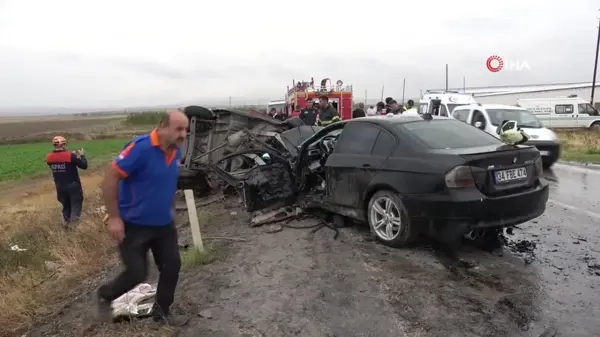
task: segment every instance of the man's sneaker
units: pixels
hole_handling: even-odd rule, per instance
[[[178,327],[184,326],[188,322],[189,318],[187,316],[181,315],[167,315],[169,316],[152,317],[152,320],[151,325],[157,327],[163,326]]]
[[[97,317],[99,321],[109,323],[107,322],[112,322],[112,313],[111,302],[106,300],[103,298],[98,294],[97,295]]]

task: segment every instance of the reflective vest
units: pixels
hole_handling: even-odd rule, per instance
[[[332,119],[328,120],[322,120],[318,119],[317,122],[317,126],[324,126],[337,122],[341,120],[339,117],[340,116],[334,116]]]

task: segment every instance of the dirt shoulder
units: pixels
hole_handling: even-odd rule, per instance
[[[393,313],[392,308],[381,291],[379,282],[371,277],[360,253],[344,241],[350,239],[343,232],[336,241],[332,229],[324,228],[315,233],[308,229],[284,229],[275,233],[267,233],[267,228],[249,228],[247,215],[236,209],[226,209],[217,204],[201,211],[204,221],[202,230],[208,245],[219,253],[220,258],[212,264],[185,270],[181,274],[175,310],[189,314],[193,320],[177,335],[184,336],[356,336],[360,331],[370,335],[387,336],[404,328],[394,315],[379,315],[379,311]],[[31,331],[29,336],[54,335],[84,335],[89,336],[120,335],[133,329],[143,334],[143,327],[127,324],[110,327],[95,327],[90,322],[93,318],[93,298],[91,293],[69,305],[69,309],[61,312],[60,317]],[[186,225],[181,233],[183,244],[190,240]],[[163,331],[163,335],[170,335],[172,331]]]
[[[149,331],[143,321],[99,327],[93,323],[93,290],[100,280],[112,277],[118,268],[100,276],[83,296],[75,299],[54,319],[32,330],[28,336],[176,336],[316,336],[511,336],[538,336],[550,326],[540,309],[541,297],[535,275],[536,269],[524,263],[523,257],[508,252],[503,256],[467,249],[460,252],[461,257],[449,256],[427,244],[407,250],[390,249],[371,241],[363,229],[355,227],[341,229],[336,240],[334,231],[328,228],[318,230],[285,228],[272,234],[269,228],[249,228],[247,215],[236,208],[226,208],[220,203],[201,208],[202,232],[208,246],[219,252],[219,259],[208,265],[182,270],[174,310],[190,315],[189,325],[178,330]],[[186,223],[180,229],[182,246],[190,242],[189,230]],[[317,220],[304,220],[290,225],[310,226],[317,224]],[[150,282],[157,280],[154,273]]]
[[[3,211],[0,215],[0,288],[0,336],[15,336],[14,330],[26,327],[35,320],[53,312],[53,308],[89,277],[95,275],[110,261],[114,258],[114,250],[101,222],[101,215],[97,213],[96,208],[101,205],[99,187],[103,178],[102,169],[96,169],[81,175],[85,195],[83,216],[76,230],[67,231],[63,228],[55,188],[50,178],[34,180],[20,184],[4,185],[0,203]]]

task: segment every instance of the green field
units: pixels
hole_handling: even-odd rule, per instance
[[[12,145],[4,145],[0,146],[0,153],[2,153],[2,158],[0,161],[0,181],[21,179],[41,174],[50,171],[44,159],[48,152],[52,151],[52,145],[48,141],[43,143],[39,143]],[[85,149],[85,154],[89,162],[107,161],[113,155],[117,154],[129,139],[107,139],[105,140],[75,141],[69,144],[69,149],[73,150],[81,148]]]

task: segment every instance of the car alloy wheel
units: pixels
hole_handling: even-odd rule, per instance
[[[403,224],[401,214],[399,208],[392,199],[386,196],[378,197],[373,203],[369,212],[370,221],[373,230],[376,235],[383,240],[388,241],[394,240],[403,230]]]

